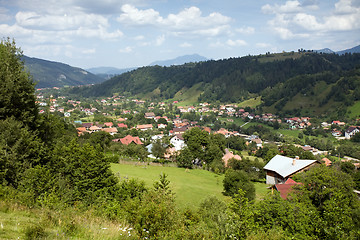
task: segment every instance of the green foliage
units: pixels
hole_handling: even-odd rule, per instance
[[[142,197],[141,196],[142,194],[147,191],[147,188],[145,186],[145,182],[143,181],[132,178],[128,180],[124,180],[120,182],[120,186],[119,193],[120,198],[126,200],[124,199],[132,198],[130,199]]]
[[[320,223],[319,217],[314,207],[305,203],[297,202],[292,202],[284,200],[280,197],[279,193],[276,192],[275,194],[271,194],[267,195],[263,201],[258,202],[255,207],[254,214],[255,221],[259,226],[262,230],[268,231],[276,226],[279,227],[285,231],[291,236],[296,236],[297,239],[311,239],[314,235],[318,234],[319,229],[320,228],[316,225]]]
[[[183,167],[192,168],[191,164],[196,163],[202,165],[203,163],[207,164],[209,168],[217,169],[217,171],[223,171],[223,167],[219,164],[223,155],[226,141],[224,136],[217,134],[214,135],[202,130],[198,127],[194,127],[184,133],[183,136],[187,147],[182,150],[177,158],[177,162],[179,167]]]
[[[230,159],[228,163],[228,167],[234,170],[241,170],[247,173],[251,181],[258,181],[265,178],[265,171],[263,170],[264,164],[260,162],[256,159],[252,161],[247,158],[245,158],[240,161],[235,159]]]
[[[348,161],[344,162],[341,162],[340,164],[340,168],[342,172],[352,175],[355,171],[355,166],[353,165],[354,164]]]
[[[336,239],[344,237],[349,233],[354,233],[354,230],[359,228],[359,222],[353,217],[355,212],[359,212],[360,206],[358,199],[353,192],[354,184],[350,176],[334,168],[329,168],[322,165],[321,166],[312,168],[308,171],[302,174],[301,181],[303,185],[299,186],[299,191],[297,196],[302,202],[306,202],[310,204],[317,210],[322,221],[320,226],[319,235],[322,238],[327,238]]]
[[[37,225],[32,225],[34,226],[30,226],[25,229],[25,239],[28,240],[32,240],[45,239],[47,236],[47,234],[43,226]]]
[[[64,183],[64,188],[62,193],[64,198],[68,198],[68,201],[72,202],[77,201],[83,201],[86,203],[90,203],[100,196],[107,196],[111,198],[118,190],[117,184],[117,180],[110,170],[110,166],[107,162],[102,152],[87,144],[81,147],[74,140],[67,145],[55,150],[56,157],[53,160],[52,165],[58,174],[59,176],[59,181]],[[73,193],[69,196],[67,192]]]
[[[127,145],[121,145],[121,150],[118,152],[122,155],[128,156],[131,157],[136,158],[142,161],[145,161],[149,153],[148,152],[144,147],[143,145],[131,144]]]
[[[293,158],[294,158],[297,156],[301,159],[315,159],[315,157],[312,153],[308,151],[304,151],[302,148],[294,146],[295,145],[283,145],[280,148],[281,153],[282,151],[282,155],[287,156]]]
[[[191,169],[192,167],[193,169],[193,159],[195,159],[192,153],[188,147],[186,147],[182,149],[180,153],[176,158],[177,163],[178,167],[187,168]]]
[[[255,229],[256,229],[256,224],[254,221],[253,212],[247,198],[246,199],[246,194],[242,189],[238,189],[238,192],[234,196],[228,210],[228,215],[229,219],[226,226],[226,237],[232,239],[230,238],[237,239],[245,239],[247,235]]]
[[[341,193],[346,200],[347,198],[350,202],[354,201],[355,196],[352,190],[353,190],[354,184],[350,176],[337,170],[334,168],[329,168],[323,165],[311,168],[310,170],[306,172],[301,175],[301,181],[304,185],[301,185],[302,195],[304,197],[308,197],[311,201],[314,206],[322,210],[325,202],[332,199],[333,195],[337,193]]]
[[[193,160],[198,159],[202,160],[203,159],[204,159],[205,152],[205,148],[208,146],[209,142],[209,134],[205,131],[204,131],[197,127],[193,128],[192,128],[184,133],[183,136],[185,142],[187,146],[191,152],[194,158]]]
[[[155,191],[158,192],[159,192],[165,195],[172,195],[172,193],[169,185],[170,183],[170,181],[166,178],[168,177],[165,173],[161,173],[163,174],[160,174],[160,178],[159,181],[156,181],[153,186]]]
[[[34,87],[35,86],[29,74],[25,71],[24,66],[20,59],[22,55],[21,51],[16,46],[14,41],[6,40],[1,40],[0,47],[0,93],[0,121],[13,116],[17,121],[21,121],[25,126],[29,126],[31,129],[35,129],[37,125],[38,112],[38,108],[35,102]]]
[[[351,139],[351,141],[355,142],[360,143],[360,132],[356,133]]]
[[[251,182],[247,173],[243,171],[237,170],[228,169],[225,174],[225,177],[223,181],[224,191],[224,195],[234,197],[238,192],[240,188],[244,193],[244,196],[249,200],[251,201],[255,199],[255,188],[253,183]]]
[[[243,138],[232,135],[226,139],[226,144],[229,148],[240,151],[244,150],[246,147],[245,142],[246,142]]]
[[[153,144],[151,150],[152,154],[157,158],[164,158],[164,155],[166,151],[166,147],[162,142],[160,139],[157,139]]]
[[[14,119],[14,117],[10,117],[4,120],[0,120],[0,182],[3,184],[8,184],[17,187],[23,174],[27,169],[40,164],[45,164],[48,160],[46,152],[42,142],[24,124]]]
[[[214,230],[214,235],[220,238],[226,234],[226,224],[228,217],[227,212],[226,214],[227,207],[226,203],[213,196],[212,196],[203,200],[203,201],[200,205],[199,210],[199,214],[200,214],[203,221],[204,221],[208,228]]]
[[[50,112],[48,112],[48,113],[40,115],[39,120],[39,129],[38,127],[39,136],[46,145],[52,146],[56,144],[57,143],[68,142],[72,139],[77,136],[77,132],[74,126],[65,122],[63,119],[56,115],[50,114]]]
[[[146,192],[139,198],[130,199],[123,204],[126,212],[126,217],[129,222],[135,229],[141,238],[155,238],[160,235],[174,230],[178,226],[180,219],[176,210],[173,197],[168,188],[169,183],[164,174],[160,176],[160,182],[154,184],[155,189]]]

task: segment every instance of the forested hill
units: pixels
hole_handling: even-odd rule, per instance
[[[22,56],[22,60],[23,60],[27,69],[33,77],[35,82],[37,83],[36,87],[39,88],[57,87],[72,86],[92,84],[99,83],[105,80],[104,79],[80,68],[73,67],[62,63],[49,61],[41,59],[35,58],[31,58],[26,56]]]
[[[344,82],[340,80],[344,77],[352,74],[355,78],[359,78],[355,68],[360,66],[360,54],[347,54],[343,55],[331,54],[321,54],[310,52],[293,52],[288,53],[271,54],[202,62],[194,64],[187,64],[178,66],[164,67],[157,66],[145,67],[117,76],[101,84],[92,87],[72,89],[72,92],[86,96],[110,96],[115,93],[133,95],[139,95],[143,97],[168,99],[174,97],[179,91],[183,92],[195,86],[200,94],[198,100],[210,102],[216,101],[227,102],[238,102],[245,99],[254,94],[263,96],[265,106],[270,106],[276,104],[278,109],[285,106],[287,102],[299,92],[312,93],[319,82],[325,84],[324,89],[334,84],[341,89]],[[352,94],[360,84],[346,86]],[[325,94],[322,103],[325,104],[327,100]],[[285,99],[280,106],[278,102]],[[335,93],[336,89],[331,90]]]

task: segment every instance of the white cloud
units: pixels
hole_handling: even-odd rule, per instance
[[[46,30],[74,30],[80,27],[90,27],[100,25],[106,27],[109,25],[107,19],[103,16],[92,14],[82,14],[70,15],[66,14],[62,15],[41,15],[34,12],[18,12],[15,17],[18,25],[26,28]]]
[[[44,15],[33,12],[23,12],[21,11],[16,14],[15,18],[16,22],[12,25],[4,24],[0,25],[0,30],[4,35],[19,38],[25,38],[30,41],[38,43],[49,43],[60,42],[65,43],[73,41],[74,37],[97,38],[105,40],[110,40],[117,39],[123,36],[123,33],[119,30],[115,30],[111,32],[108,31],[109,24],[107,19],[105,17],[92,14],[66,15]]]
[[[155,42],[156,47],[157,46],[161,46],[164,42],[165,41],[165,37],[166,36],[162,35],[158,37],[157,38]]]
[[[177,14],[170,14],[165,18],[159,15],[161,14],[153,9],[140,10],[130,5],[125,5],[122,7],[123,13],[116,19],[121,23],[128,25],[150,25],[172,33],[176,35],[187,35],[192,36],[196,35],[215,36],[225,32],[228,30],[231,19],[228,17],[216,12],[211,13],[207,16],[202,16],[202,12],[199,8],[195,7],[186,8]]]
[[[9,14],[9,10],[5,8],[1,7],[0,8],[0,22],[5,22],[11,19],[11,16]]]
[[[299,13],[295,15],[293,19],[293,22],[299,26],[300,26],[305,29],[310,30],[320,30],[324,27],[322,25],[318,23],[316,18],[315,16],[304,13]]]
[[[294,33],[288,29],[286,28],[279,27],[275,27],[274,30],[278,35],[279,33],[280,38],[284,40],[292,39],[297,38],[304,38],[309,37],[309,34],[303,33]]]
[[[128,46],[124,48],[119,50],[120,53],[129,53],[133,51],[133,48],[129,46]]]
[[[341,0],[335,4],[335,9],[336,13],[343,14],[351,13],[355,13],[357,9],[352,6],[352,0]]]
[[[117,19],[118,22],[130,25],[143,25],[156,24],[162,21],[163,20],[159,13],[153,9],[141,10],[138,9],[128,4],[124,4],[121,8],[123,12]]]
[[[136,41],[140,41],[145,39],[146,38],[142,35],[139,35],[134,38]]]
[[[249,34],[254,34],[255,30],[253,27],[244,27],[236,29],[236,31],[242,34],[251,35]]]
[[[82,53],[85,54],[92,54],[96,53],[96,49],[94,48],[90,49],[86,49],[82,50]]]
[[[284,13],[292,13],[301,11],[301,6],[299,2],[300,1],[287,1],[284,5],[280,5],[276,4],[273,6],[272,7],[269,3],[261,7],[262,11],[267,14]]]
[[[267,48],[271,47],[271,44],[265,43],[256,43],[256,47],[261,48]]]
[[[229,39],[226,43],[228,45],[232,47],[244,46],[248,44],[243,40],[233,40]]]
[[[288,1],[283,5],[271,5],[267,4],[262,7],[263,13],[271,14],[275,15],[273,19],[269,20],[268,23],[272,30],[276,33],[283,39],[301,38],[324,35],[336,31],[352,31],[360,28],[360,4],[355,5],[353,0],[339,0],[334,6],[333,11],[328,14],[324,14],[320,8],[316,5],[317,1],[310,1],[306,2],[302,5],[297,1]],[[315,10],[319,12],[314,13]]]
[[[179,47],[186,48],[192,47],[192,44],[188,43],[189,42],[185,42],[179,45],[181,46]]]

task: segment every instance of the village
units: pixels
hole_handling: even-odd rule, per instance
[[[354,125],[337,120],[319,122],[308,117],[300,117],[282,118],[270,113],[260,113],[249,107],[240,107],[234,104],[222,105],[212,105],[208,103],[201,103],[195,106],[184,106],[177,101],[167,102],[153,102],[135,99],[128,99],[122,96],[115,96],[107,98],[80,101],[61,96],[54,97],[53,95],[46,97],[38,90],[37,100],[40,107],[40,114],[47,112],[63,116],[65,120],[74,124],[79,135],[90,134],[97,132],[107,132],[111,137],[113,142],[125,145],[134,144],[143,146],[148,152],[148,158],[155,159],[151,149],[154,142],[165,136],[168,142],[166,151],[161,158],[169,160],[173,159],[186,145],[182,135],[188,130],[194,127],[198,127],[209,133],[220,134],[228,138],[232,136],[244,139],[247,145],[255,146],[253,152],[270,144],[279,146],[283,144],[291,144],[304,150],[328,160],[326,156],[330,155],[330,150],[323,147],[312,146],[301,140],[302,136],[308,134],[309,138],[315,131],[333,141],[350,141],[360,130],[360,126]],[[357,159],[351,156],[343,156],[342,161],[353,161],[356,167],[360,165]],[[268,128],[272,130],[269,138],[269,134],[259,134],[257,130],[259,127],[266,130]],[[240,156],[232,154],[232,150],[228,150],[224,155],[224,159]],[[360,123],[358,119],[353,124]],[[295,132],[299,137],[293,137]],[[291,133],[288,137],[285,133]]]

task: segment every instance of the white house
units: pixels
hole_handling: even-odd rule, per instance
[[[302,160],[297,157],[295,158],[286,157],[286,156],[277,155],[271,159],[264,167],[266,171],[266,184],[273,184],[284,183],[289,178],[295,174],[306,170],[317,163],[319,163],[315,160]]]
[[[174,146],[175,150],[178,151],[182,150],[186,145],[184,140],[180,134],[176,134],[175,136],[170,139],[170,143]]]
[[[350,139],[352,137],[357,133],[360,131],[357,127],[353,126],[349,127],[345,132],[345,137],[346,139]]]

